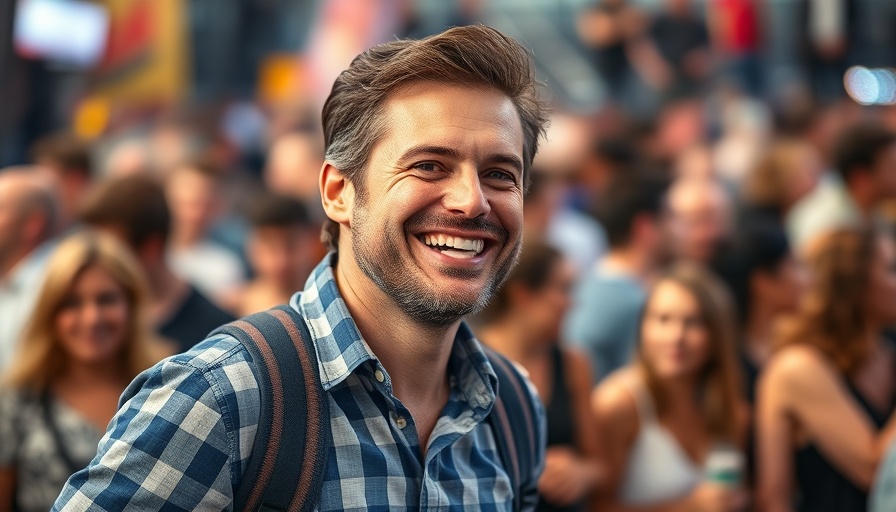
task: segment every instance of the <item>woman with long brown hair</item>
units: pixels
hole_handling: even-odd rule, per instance
[[[798,314],[781,332],[779,350],[771,360],[760,381],[758,403],[758,450],[760,502],[763,510],[775,511],[850,512],[866,511],[867,493],[885,449],[896,436],[896,354],[881,335],[884,328],[896,323],[896,247],[890,237],[871,226],[863,229],[839,230],[826,235],[809,250],[807,261],[813,276],[809,291]]]
[[[593,404],[604,460],[609,466],[609,477],[600,490],[602,510],[631,511],[740,510],[745,504],[745,495],[739,483],[742,460],[743,427],[746,419],[739,395],[738,374],[731,304],[725,290],[715,277],[703,268],[692,264],[679,264],[667,271],[655,284],[649,296],[642,316],[637,356],[634,363],[609,377],[594,391]]]
[[[117,408],[118,399],[126,386],[139,372],[155,363],[163,354],[163,345],[154,340],[146,322],[146,294],[142,271],[133,256],[110,235],[82,232],[62,241],[48,263],[45,279],[32,315],[22,336],[18,354],[9,371],[0,382],[0,511],[49,510],[69,475],[86,465],[96,453],[96,446]]]

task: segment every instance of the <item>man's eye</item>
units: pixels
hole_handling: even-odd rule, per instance
[[[516,178],[514,174],[500,169],[496,169],[487,172],[487,177],[494,179],[502,180],[507,181],[514,183],[516,182]]]
[[[420,162],[422,163],[415,164],[413,168],[424,171],[431,172],[437,171],[440,169],[439,165],[433,162]]]

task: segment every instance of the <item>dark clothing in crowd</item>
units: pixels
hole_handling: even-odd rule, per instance
[[[547,421],[547,447],[558,446],[572,447],[576,445],[575,432],[575,419],[573,415],[572,391],[567,381],[568,372],[564,363],[564,354],[560,348],[556,347],[552,350],[553,368],[553,381],[551,387],[551,397],[545,397],[547,405],[546,409]],[[584,502],[565,507],[552,505],[541,498],[538,503],[536,512],[548,512],[555,511],[572,512],[584,510]]]
[[[212,331],[222,325],[235,320],[233,316],[220,309],[194,287],[190,285],[190,290],[187,298],[182,304],[159,329],[159,334],[176,343],[178,352],[184,352],[190,349],[199,341],[205,338]]]
[[[660,15],[655,20],[650,30],[650,34],[659,53],[676,71],[676,87],[691,89],[698,86],[698,77],[688,75],[688,71],[685,67],[686,58],[694,51],[709,48],[709,34],[703,19],[689,16],[685,17]]]
[[[867,508],[868,491],[861,489],[845,476],[830,462],[825,457],[816,445],[811,444],[796,451],[795,463],[796,479],[799,503],[797,510],[801,512],[866,512]],[[882,429],[890,416],[896,408],[896,400],[892,400],[887,411],[880,411],[867,401],[861,393],[847,380],[846,385],[856,402],[872,422],[877,429]]]

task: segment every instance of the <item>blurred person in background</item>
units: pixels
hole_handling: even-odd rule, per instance
[[[792,253],[782,224],[765,217],[755,217],[741,223],[730,245],[726,246],[712,264],[712,268],[727,286],[734,299],[737,312],[737,326],[739,358],[743,379],[742,395],[751,408],[755,407],[757,382],[763,369],[771,358],[775,345],[774,333],[777,326],[795,312],[799,306],[807,285],[807,274],[803,266]],[[747,436],[746,465],[746,481],[751,487],[755,486],[755,425],[751,423]]]
[[[609,477],[600,488],[601,510],[632,511],[743,511],[747,496],[740,486],[737,467],[728,467],[732,474],[725,478],[715,472],[714,463],[722,452],[736,458],[742,443],[746,415],[740,401],[733,318],[730,301],[722,284],[696,263],[678,263],[659,278],[648,297],[640,325],[637,359],[632,365],[612,375],[597,387],[592,400],[601,451],[609,470]]]
[[[575,291],[575,302],[564,322],[564,339],[585,349],[595,370],[595,383],[604,378],[613,371],[629,363],[635,347],[639,320],[649,286],[667,245],[662,220],[666,187],[664,181],[653,177],[620,175],[607,189],[597,204],[596,213],[608,236],[609,251],[601,260],[586,271]]]
[[[779,340],[781,348],[771,359],[760,378],[757,409],[759,498],[762,509],[772,511],[793,510],[817,512],[857,512],[867,510],[867,494],[885,450],[896,438],[896,352],[882,337],[882,329],[896,322],[896,244],[880,230],[868,227],[860,229],[842,229],[824,235],[808,252],[807,262],[813,276],[807,296],[796,316],[782,328]]]
[[[517,265],[489,306],[476,317],[476,332],[481,341],[524,367],[544,402],[548,420],[547,447],[545,469],[539,481],[540,501],[536,511],[565,511],[584,510],[601,475],[600,466],[596,458],[596,442],[589,402],[592,380],[590,364],[586,355],[561,346],[560,321],[569,307],[576,271],[559,251],[541,241],[526,241]]]
[[[209,163],[197,161],[179,165],[171,169],[165,179],[165,194],[170,209],[172,222],[171,233],[167,249],[167,255],[172,270],[181,278],[188,281],[214,300],[218,300],[242,286],[246,276],[239,257],[224,246],[213,241],[210,237],[212,227],[225,211],[221,171]]]
[[[77,209],[92,184],[93,167],[89,144],[70,132],[57,132],[40,139],[31,147],[31,155],[33,163],[49,171],[56,182],[59,195],[58,231],[65,232],[72,228],[77,219]]]
[[[626,0],[595,0],[581,12],[577,20],[577,32],[584,45],[592,50],[595,70],[599,73],[608,92],[609,100],[631,104],[635,99],[631,92],[638,79],[632,62],[634,49],[644,38],[648,22],[646,14],[633,2]]]
[[[768,218],[783,226],[787,215],[797,203],[813,191],[823,170],[821,160],[815,149],[809,143],[796,139],[779,139],[772,142],[754,169],[745,177],[741,190],[742,200],[745,206],[743,214],[748,217],[761,216]]]
[[[767,218],[758,217],[746,221],[741,224],[731,242],[718,256],[711,266],[725,283],[735,301],[740,348],[740,357],[743,371],[745,395],[750,406],[755,403],[755,388],[759,374],[770,359],[775,347],[774,338],[776,326],[790,315],[796,312],[807,285],[808,277],[805,268],[792,253],[786,234],[782,226]]]
[[[668,212],[667,219],[671,248],[671,256],[675,259],[688,260],[706,264],[712,261],[726,242],[732,231],[733,215],[730,197],[722,183],[713,178],[694,178],[684,177],[674,180],[668,193]]]
[[[244,287],[233,293],[226,303],[228,310],[240,317],[286,303],[295,292],[303,289],[305,281],[316,264],[322,256],[324,247],[319,238],[320,228],[310,217],[308,207],[300,201],[291,197],[267,193],[255,196],[248,206],[248,215],[252,226],[247,243],[247,252],[255,277]]]
[[[166,255],[171,226],[171,215],[163,189],[154,178],[144,175],[132,175],[108,180],[99,184],[84,201],[80,214],[82,221],[89,225],[112,233],[127,243],[136,255],[148,278],[150,289],[150,319],[160,335],[175,342],[179,351],[185,351],[217,327],[233,320],[233,316],[223,311],[192,285],[178,277],[168,265]]]
[[[888,512],[896,509],[896,441],[892,441],[886,460],[881,464],[869,501],[869,512]]]
[[[323,161],[323,144],[322,137],[314,131],[306,130],[304,131],[291,131],[278,137],[273,143],[269,151],[263,175],[265,186],[275,193],[296,198],[308,206],[313,219],[320,222],[325,218],[318,184],[318,177]]]
[[[49,256],[55,243],[53,239],[59,207],[56,190],[41,167],[19,167],[0,170],[0,373],[12,362],[13,351],[23,327],[34,306]]]
[[[721,73],[735,84],[743,92],[753,97],[758,97],[762,95],[764,88],[763,68],[761,63],[763,46],[763,24],[768,21],[765,17],[767,0],[710,0],[706,2],[708,26],[715,55],[722,61]]]
[[[860,15],[861,0],[799,0],[797,7],[798,11],[798,25],[796,29],[800,53],[814,96],[824,101],[828,101],[845,96],[843,78],[856,49],[860,46],[863,33],[866,29],[861,24],[863,20]]]
[[[848,226],[856,226],[868,220],[883,201],[896,197],[896,134],[875,121],[846,127],[835,140],[832,161],[835,171],[822,180],[813,192],[793,208],[787,220],[788,231],[797,251],[802,252],[813,243],[813,239],[832,229]]]
[[[96,453],[96,446],[116,410],[119,397],[131,379],[166,355],[164,346],[154,339],[147,323],[147,297],[143,273],[133,256],[123,245],[107,235],[82,231],[61,242],[47,265],[46,277],[18,348],[16,360],[0,382],[0,510],[45,511],[49,509],[69,476],[86,465]]]
[[[691,0],[663,0],[661,9],[655,16],[648,31],[652,46],[651,51],[656,53],[658,58],[652,58],[648,61],[663,68],[662,74],[665,83],[659,83],[661,90],[696,92],[702,87],[710,75],[711,69],[711,58],[709,34],[707,26],[702,14],[696,9]]]

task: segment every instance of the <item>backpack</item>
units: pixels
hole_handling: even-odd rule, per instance
[[[218,329],[212,334],[227,334],[237,339],[251,354],[261,395],[259,420],[252,453],[234,498],[234,510],[267,511],[312,511],[319,502],[331,434],[328,397],[318,378],[318,361],[312,338],[302,316],[287,304],[235,321]],[[523,503],[523,487],[535,484],[528,481],[539,441],[531,428],[513,430],[513,425],[531,425],[535,415],[526,382],[507,359],[487,347],[483,347],[498,378],[497,398],[487,420],[492,426],[502,461],[510,476],[514,492],[513,505],[515,511],[535,503]]]

